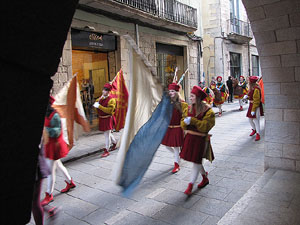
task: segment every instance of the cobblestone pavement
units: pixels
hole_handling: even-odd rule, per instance
[[[65,159],[65,164],[78,187],[65,194],[59,192],[65,185],[63,178],[58,171],[54,195],[54,201],[49,205],[62,207],[60,211],[54,219],[47,218],[45,214],[45,224],[90,224],[95,225],[102,224],[127,225],[140,224],[192,224],[216,224],[251,187],[263,173],[264,147],[264,134],[260,142],[255,142],[253,137],[248,137],[251,130],[245,111],[238,111],[238,103],[224,105],[224,116],[216,118],[216,126],[211,130],[212,136],[212,144],[215,156],[213,163],[205,162],[204,166],[209,174],[210,184],[201,190],[194,189],[193,195],[188,198],[183,193],[189,181],[191,168],[191,163],[181,160],[181,170],[176,174],[171,174],[173,163],[173,155],[163,145],[159,148],[152,163],[134,194],[128,198],[124,198],[119,187],[114,184],[110,175],[117,155],[117,151],[112,152],[109,157],[101,159],[98,149],[104,146],[104,139],[100,140],[99,135],[88,136],[79,140],[73,151],[73,156]],[[261,122],[262,131],[264,131],[264,118]],[[45,191],[46,179],[43,183],[43,192]],[[85,153],[83,154],[76,153],[76,149]],[[33,218],[29,224],[34,224]],[[201,175],[197,181],[201,182]]]

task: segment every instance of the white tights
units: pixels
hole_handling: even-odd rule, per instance
[[[242,99],[239,99],[239,105],[242,106],[243,104]]]
[[[112,136],[111,130],[108,130],[104,132],[105,140],[105,145],[107,150],[109,150],[111,142],[115,144],[116,144],[116,140],[113,135]]]
[[[174,162],[179,163],[179,153],[180,147],[172,147],[166,146],[167,149],[174,153]]]
[[[219,113],[222,113],[222,104],[218,105],[217,106],[219,110]]]
[[[200,171],[201,175],[205,175],[206,177],[206,173],[202,164],[199,164],[193,163],[192,172],[190,180],[190,183],[194,184],[198,177]]]
[[[47,178],[47,192],[48,194],[52,194],[54,189],[54,186],[56,178],[56,168],[58,167],[63,174],[68,183],[72,182],[71,181],[71,177],[68,172],[64,165],[62,163],[60,159],[56,160],[51,160],[47,158],[47,163],[51,171],[51,173]]]
[[[249,121],[251,126],[253,130],[256,130],[256,133],[260,134],[260,109],[259,106],[256,110],[256,118],[249,118]]]

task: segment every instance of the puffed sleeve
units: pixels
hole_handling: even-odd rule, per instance
[[[211,109],[209,109],[205,115],[202,120],[200,120],[194,117],[191,118],[191,123],[189,124],[195,126],[198,131],[204,133],[208,133],[212,128],[215,124],[215,114],[213,110]]]
[[[100,104],[98,108],[105,113],[112,115],[113,115],[115,110],[116,104],[116,100],[113,98],[109,100],[107,107],[105,107],[101,105]]]
[[[223,84],[220,90],[222,92],[226,92],[226,88],[224,84]]]
[[[46,129],[49,135],[49,137],[54,138],[58,138],[61,133],[61,120],[59,115],[57,114],[59,113],[55,113],[52,118],[50,122],[50,126],[52,127],[46,127]]]
[[[250,111],[255,112],[258,107],[259,107],[261,100],[260,90],[257,88],[255,88],[253,95],[253,103],[252,110]]]
[[[182,118],[183,118],[187,117],[188,113],[188,104],[185,102],[181,102],[182,112]]]

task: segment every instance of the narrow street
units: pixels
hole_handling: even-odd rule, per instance
[[[59,192],[66,185],[60,173],[57,174],[54,196],[54,201],[49,205],[61,207],[60,211],[54,219],[49,218],[45,213],[45,224],[90,224],[94,225],[107,224],[121,225],[144,224],[216,224],[248,190],[263,173],[264,153],[264,134],[259,142],[255,142],[253,137],[248,137],[251,130],[246,113],[247,108],[242,111],[238,111],[238,103],[229,104],[225,104],[225,114],[221,117],[216,117],[216,126],[211,130],[212,138],[212,145],[215,156],[213,163],[206,161],[204,165],[209,174],[210,184],[200,191],[194,187],[194,194],[189,198],[183,193],[189,182],[191,163],[181,160],[181,170],[176,174],[171,174],[173,163],[173,154],[161,145],[152,163],[134,194],[128,198],[122,197],[120,188],[114,184],[110,176],[117,155],[117,151],[111,153],[109,157],[100,159],[100,154],[93,154],[65,164],[78,187],[64,195]],[[43,198],[47,181],[44,179],[41,199]],[[262,134],[264,131],[264,117],[261,121]],[[203,179],[199,176],[197,183]],[[35,224],[32,219],[30,224]]]

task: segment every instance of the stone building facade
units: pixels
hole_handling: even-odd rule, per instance
[[[241,0],[202,0],[202,15],[203,37],[203,65],[206,82],[210,82],[213,77],[220,76],[226,81],[229,75],[237,78],[241,75],[246,76],[253,75],[261,75],[261,72],[259,64],[259,59],[255,41],[250,28],[246,12]]]
[[[147,15],[143,12],[118,4],[112,0],[108,0],[106,7],[114,6],[110,12],[103,12],[103,5],[89,5],[89,1],[80,1],[79,6],[75,13],[71,26],[57,73],[53,77],[54,83],[52,91],[55,95],[73,75],[78,72],[78,80],[83,96],[84,92],[85,84],[92,80],[95,88],[95,93],[89,103],[85,103],[85,97],[83,97],[83,103],[86,110],[87,117],[89,117],[88,107],[95,99],[101,95],[100,91],[105,83],[112,80],[120,69],[122,69],[126,83],[129,84],[128,63],[127,52],[125,40],[122,36],[129,35],[136,41],[139,47],[146,57],[157,73],[158,78],[166,85],[170,81],[170,77],[173,77],[175,68],[179,68],[177,73],[178,79],[188,69],[189,69],[182,84],[187,98],[192,86],[198,84],[201,59],[199,57],[199,40],[196,40],[186,33],[196,31],[197,26],[191,26],[168,20],[161,18],[156,18],[152,21],[151,16]],[[83,41],[78,39],[75,40],[77,33],[91,35],[91,34],[103,39],[103,46],[97,49],[86,46],[74,44]],[[136,12],[143,19],[143,23],[139,24],[139,20],[132,21],[123,15],[120,20],[119,14],[126,10],[128,14],[132,13],[136,15]],[[105,46],[104,38],[114,38],[115,46],[112,48]],[[155,23],[161,23],[165,25],[160,26]],[[121,7],[119,10],[115,7]],[[180,4],[185,7],[182,3],[177,3]]]

